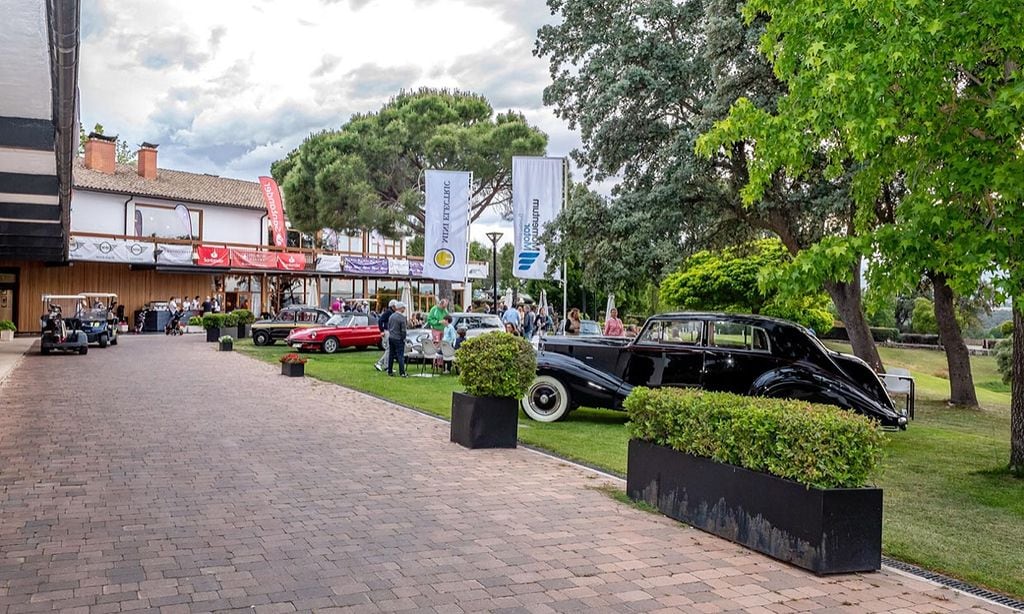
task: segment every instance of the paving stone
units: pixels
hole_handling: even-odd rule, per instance
[[[74,613],[239,611],[251,614],[308,611],[558,612],[741,611],[779,613],[857,611],[936,612],[1003,611],[987,603],[896,574],[885,573],[819,578],[662,517],[623,506],[593,488],[611,481],[568,464],[523,450],[466,450],[448,442],[448,425],[347,389],[312,380],[280,377],[276,368],[235,353],[216,352],[200,335],[170,338],[125,336],[117,346],[79,356],[25,356],[0,387],[0,614],[63,610]],[[375,354],[366,352],[365,368],[370,375]]]

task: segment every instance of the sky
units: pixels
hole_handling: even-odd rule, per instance
[[[108,135],[117,134],[133,147],[144,141],[159,144],[159,167],[252,180],[269,173],[271,163],[283,157],[312,132],[340,127],[353,113],[375,111],[398,91],[426,86],[463,89],[484,95],[498,111],[515,109],[549,135],[548,156],[567,156],[580,140],[542,101],[543,88],[550,82],[546,60],[532,56],[537,28],[555,19],[541,0],[89,0],[82,3],[80,117],[87,131],[100,122]],[[511,225],[487,214],[472,226],[473,238],[487,243],[484,233],[493,230],[511,231]]]

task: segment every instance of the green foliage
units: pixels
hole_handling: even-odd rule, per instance
[[[239,318],[238,314],[234,311],[221,315],[223,315],[223,326],[228,327],[236,327],[239,323]]]
[[[791,400],[761,398],[693,390],[667,389],[654,390],[639,387],[634,389],[624,403],[630,417],[629,430],[631,437],[699,456],[792,480],[808,486],[820,488],[863,487],[872,479],[881,460],[883,439],[874,422],[865,417],[835,407]]]
[[[224,335],[220,337],[219,336],[218,341],[220,343],[233,343],[234,339],[234,338],[229,335]]]
[[[0,320],[0,331],[3,331],[7,330],[12,331],[17,331],[15,324],[10,320]]]
[[[227,314],[219,313],[207,313],[202,316],[202,326],[208,330],[214,328],[222,328],[228,326],[225,322]]]
[[[456,352],[460,380],[469,395],[481,397],[498,397],[519,398],[523,396],[536,375],[536,355],[530,343],[523,338],[503,332],[493,332],[466,340]]]
[[[190,326],[203,326],[203,321],[202,317],[198,316],[193,316],[189,318],[187,324]]]
[[[990,336],[994,338],[1006,338],[1013,334],[1013,320],[1012,319],[1004,321],[990,330]]]
[[[137,160],[137,151],[133,148],[124,140],[117,138],[115,142],[115,159],[118,164],[136,164]],[[84,148],[85,144],[88,139],[88,135],[80,122],[79,145],[79,149],[80,153],[84,153]],[[96,123],[92,131],[90,131],[104,136],[104,128],[102,124]]]
[[[272,174],[282,187],[289,219],[298,229],[311,233],[325,227],[349,232],[372,228],[391,238],[406,233],[413,219],[413,230],[422,231],[423,216],[420,176],[424,169],[472,170],[475,184],[472,195],[474,219],[490,206],[507,207],[510,201],[512,155],[542,155],[548,142],[544,133],[526,123],[525,117],[512,111],[495,115],[490,104],[482,96],[455,91],[425,89],[398,94],[375,113],[356,114],[338,130],[319,132],[308,137],[300,147],[272,165]]]
[[[938,334],[938,326],[934,311],[934,305],[932,301],[924,297],[919,297],[914,301],[914,305],[911,318],[911,328],[912,332],[922,334]]]
[[[235,315],[238,324],[252,324],[255,320],[255,316],[250,310],[246,309],[237,309],[230,312]]]
[[[1012,337],[1008,337],[996,344],[995,353],[997,368],[1004,384],[1010,384],[1012,377],[1012,370],[1013,344]]]
[[[828,309],[828,298],[819,291],[813,293],[791,297],[781,295],[775,283],[780,271],[788,266],[791,260],[788,252],[779,240],[769,239],[715,251],[701,251],[683,261],[682,270],[667,276],[661,285],[661,299],[669,306],[686,310],[710,310],[762,314],[790,320],[824,333],[833,327],[833,318]]]

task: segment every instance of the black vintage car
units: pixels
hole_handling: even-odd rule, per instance
[[[319,308],[310,306],[291,306],[281,310],[274,318],[260,320],[251,325],[251,333],[254,344],[260,346],[270,345],[279,340],[285,340],[293,329],[324,326],[331,317],[331,313]]]
[[[633,386],[662,387],[692,387],[757,396],[801,399],[851,409],[877,420],[883,427],[906,429],[907,415],[897,411],[875,372],[860,359],[827,349],[809,330],[787,321],[760,316],[717,313],[674,313],[651,317],[635,339],[600,337],[546,337],[537,354],[537,376],[521,402],[526,414],[534,420],[549,422],[561,419],[578,406],[619,409]]]

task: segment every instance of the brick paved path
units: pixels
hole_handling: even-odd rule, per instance
[[[468,451],[447,442],[447,425],[332,385],[280,377],[276,368],[236,354],[217,353],[196,335],[181,339],[125,337],[119,347],[92,351],[86,356],[28,356],[0,389],[0,614],[33,611],[115,612],[150,608],[165,612],[234,610],[263,613],[340,608],[353,611],[561,611],[940,612],[982,609],[985,603],[890,573],[818,578],[663,518],[628,507],[593,489],[605,481],[577,468],[524,450]],[[48,377],[50,370],[61,376],[59,390]]]

